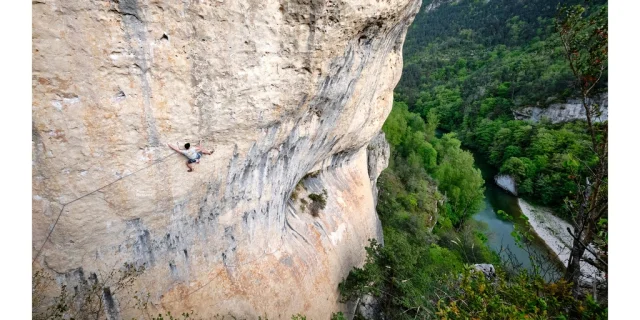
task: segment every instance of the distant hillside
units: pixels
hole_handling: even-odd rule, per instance
[[[542,105],[554,102],[561,102],[574,94],[570,89],[572,79],[564,62],[562,49],[555,36],[552,21],[559,3],[571,4],[584,2],[577,0],[564,1],[552,0],[538,0],[524,1],[502,0],[483,1],[473,0],[435,0],[423,1],[422,8],[408,32],[403,54],[405,61],[403,75],[396,91],[399,98],[407,102],[412,110],[420,112],[421,107],[415,105],[422,91],[436,92],[439,85],[459,90],[455,95],[466,108],[454,111],[469,113],[479,108],[483,98],[503,94],[509,102],[503,101],[499,107],[509,116],[511,107]],[[590,2],[595,5],[607,3],[602,0]],[[462,122],[462,113],[456,121]],[[602,83],[607,83],[606,76]]]

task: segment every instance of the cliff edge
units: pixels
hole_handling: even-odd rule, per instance
[[[382,236],[375,210],[375,180],[385,165],[389,146],[375,138],[392,107],[392,93],[402,71],[402,46],[406,31],[421,4],[416,0],[283,1],[175,1],[149,0],[91,1],[71,0],[62,2],[35,1],[32,8],[33,136],[33,168],[32,254],[35,265],[51,272],[60,283],[80,284],[126,263],[147,267],[133,289],[150,296],[152,313],[167,310],[178,312],[193,310],[203,318],[229,313],[239,317],[287,318],[298,312],[315,319],[327,319],[332,311],[350,311],[338,301],[337,285],[352,267],[364,263],[366,240]],[[184,159],[165,145],[200,141],[215,153],[204,157],[192,173],[187,172]],[[315,216],[291,198],[297,185],[308,193],[325,193],[326,204]],[[137,316],[125,293],[115,293],[109,318]]]

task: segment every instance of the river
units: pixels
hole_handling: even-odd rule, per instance
[[[470,150],[474,155],[476,166],[481,170],[485,183],[485,205],[484,209],[477,213],[472,217],[474,220],[482,222],[486,224],[488,228],[485,232],[488,238],[488,246],[497,253],[502,248],[509,248],[513,257],[525,268],[529,270],[533,269],[529,256],[526,250],[518,246],[512,232],[516,224],[527,229],[529,228],[528,223],[522,219],[522,212],[518,204],[518,198],[505,191],[496,185],[493,178],[497,172],[492,166],[488,164],[482,156]],[[546,258],[541,260],[542,269],[550,271],[542,275],[548,280],[554,280],[559,276],[563,267],[560,261],[534,232],[531,232],[534,238],[529,250],[536,255]],[[513,222],[500,219],[495,212],[502,210],[512,217]],[[507,254],[503,251],[501,258],[507,260]]]

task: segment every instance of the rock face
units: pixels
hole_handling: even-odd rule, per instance
[[[503,174],[501,175],[495,175],[494,180],[498,186],[516,196],[517,196],[517,189],[515,180],[512,176]]]
[[[529,107],[523,108],[514,112],[514,118],[518,120],[529,120],[537,123],[543,119],[547,119],[552,123],[558,123],[567,122],[580,119],[581,120],[586,120],[586,114],[581,101],[578,99],[570,99],[565,103],[560,103],[552,104],[545,108],[535,107]],[[608,120],[608,93],[600,94],[594,101],[589,100],[589,103],[597,103],[601,108],[601,114],[593,117],[591,121],[598,122],[602,122]]]
[[[456,4],[460,2],[460,0],[433,0],[427,6],[424,11],[424,14],[426,14],[435,10],[439,7],[444,4],[449,4],[451,3]]]
[[[332,311],[350,311],[338,301],[337,285],[353,266],[364,263],[366,240],[381,236],[373,195],[377,175],[386,165],[384,144],[369,142],[377,135],[392,106],[392,92],[402,71],[401,50],[407,28],[420,7],[420,0],[279,1],[192,1],[128,0],[98,2],[71,0],[62,2],[36,1],[32,7],[33,29],[33,171],[32,254],[35,264],[55,273],[61,283],[102,274],[126,262],[147,267],[133,288],[150,296],[152,312],[167,310],[178,312],[193,310],[203,318],[226,313],[251,318],[266,314],[273,318],[287,318],[299,312],[315,319],[327,319]],[[326,205],[315,218],[289,200],[295,187],[307,173],[319,171],[317,176],[303,184],[305,189],[326,190]],[[215,154],[204,157],[193,173],[186,172],[185,159],[164,144],[200,141]],[[132,298],[116,291],[108,309],[126,319],[137,315],[126,302]]]
[[[384,315],[381,304],[376,298],[370,295],[366,295],[361,298],[357,307],[357,311],[364,319],[371,320],[385,320]]]
[[[390,154],[390,147],[385,137],[384,132],[381,131],[369,144],[367,148],[368,169],[372,191],[375,203],[377,204],[377,197],[378,193],[377,184],[377,179],[381,172],[388,166]]]
[[[529,223],[535,232],[556,255],[565,267],[567,266],[570,256],[573,238],[567,229],[575,230],[572,225],[554,215],[552,211],[548,208],[533,205],[522,199],[518,199],[518,203],[523,213],[527,218]],[[601,284],[606,283],[605,274],[586,262],[581,262],[581,276],[580,280],[585,284],[592,285],[594,281]],[[589,251],[585,251],[585,256],[595,261],[595,257]],[[593,251],[597,250],[592,244],[589,248]]]
[[[487,279],[495,279],[496,277],[496,272],[494,266],[491,264],[474,264],[472,269],[476,272],[480,272],[484,274]]]

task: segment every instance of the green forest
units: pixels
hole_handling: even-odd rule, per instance
[[[427,12],[433,2],[425,0],[409,31],[405,42],[403,75],[396,89],[392,111],[382,128],[391,149],[390,165],[378,178],[379,198],[377,208],[384,229],[384,246],[372,240],[365,265],[352,271],[339,287],[344,301],[354,301],[366,295],[376,296],[381,313],[392,319],[440,318],[445,319],[606,319],[607,313],[606,298],[598,300],[578,288],[576,275],[568,271],[562,279],[550,282],[535,271],[509,267],[488,247],[483,225],[469,218],[483,206],[484,180],[475,165],[472,150],[501,172],[515,177],[519,195],[534,203],[552,207],[558,215],[581,228],[577,237],[606,252],[607,233],[606,178],[606,124],[582,120],[555,124],[545,121],[537,122],[514,120],[513,111],[526,106],[542,107],[571,98],[590,97],[607,91],[606,53],[607,1],[567,1],[537,0],[527,1],[493,0],[432,1],[440,5]],[[493,280],[477,275],[471,265],[489,262],[496,267],[497,277]],[[521,246],[526,246],[531,237],[527,230],[516,230]],[[574,246],[578,262],[585,249]],[[593,106],[592,116],[597,115],[600,106]],[[568,270],[576,267],[570,260]],[[580,211],[580,205],[590,209]]]
[[[578,96],[569,65],[566,61],[563,46],[553,26],[558,0],[507,1],[464,1],[450,5],[442,5],[432,14],[421,13],[417,16],[408,34],[405,49],[405,65],[402,78],[396,89],[396,100],[406,102],[412,111],[425,118],[431,109],[435,109],[441,121],[440,126],[443,130],[457,132],[461,141],[468,147],[478,151],[493,165],[516,179],[520,194],[542,204],[562,208],[564,199],[577,190],[572,178],[584,173],[594,160],[589,150],[589,138],[580,122],[553,125],[549,123],[532,124],[527,122],[514,120],[513,111],[526,106],[544,106]],[[606,91],[607,76],[606,69],[593,92]],[[600,13],[602,5],[591,5],[586,15]],[[579,1],[568,1],[563,4],[582,3]]]

